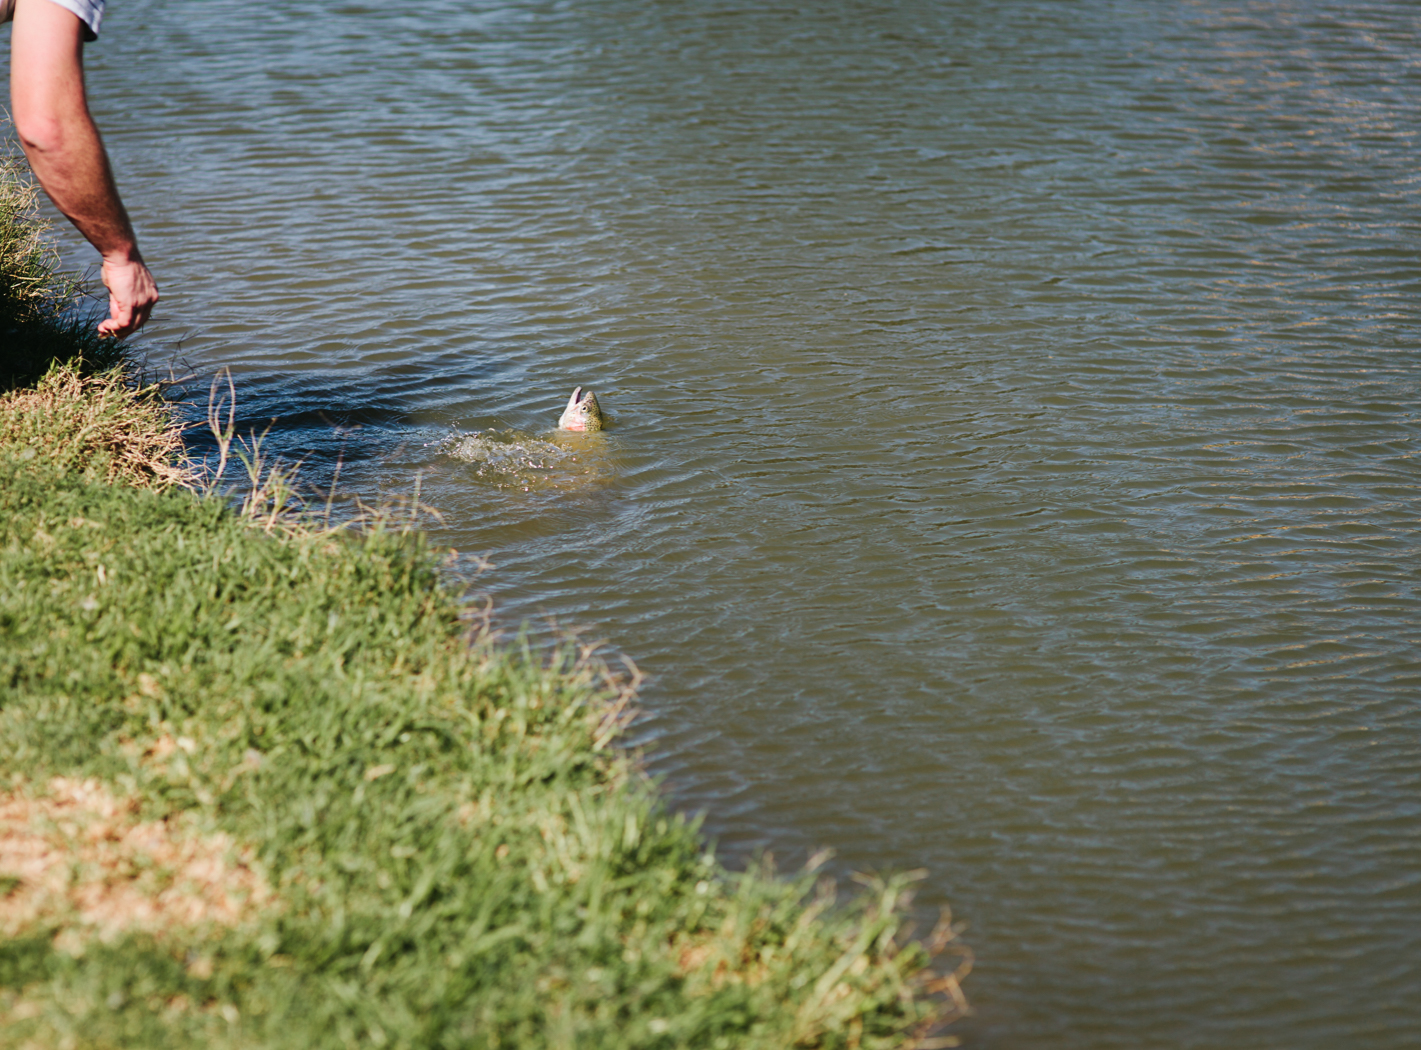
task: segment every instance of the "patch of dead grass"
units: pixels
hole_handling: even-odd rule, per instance
[[[98,780],[52,779],[44,796],[0,791],[0,937],[13,937],[28,931],[53,930],[57,948],[78,955],[90,939],[110,940],[129,931],[159,935],[176,927],[237,926],[271,901],[270,889],[254,865],[253,852],[221,833],[199,835],[175,822],[139,820],[136,799],[116,796]]]
[[[59,366],[41,379],[36,386],[0,394],[0,444],[12,448],[24,459],[44,458],[68,469],[94,469],[106,482],[158,488],[193,484],[196,473],[182,460],[182,430],[171,408],[150,392],[134,390],[118,372],[83,377],[74,367]]]

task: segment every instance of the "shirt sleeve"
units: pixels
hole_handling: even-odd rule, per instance
[[[84,35],[86,40],[96,40],[105,5],[105,0],[49,0],[75,14],[86,27]],[[0,23],[10,21],[13,16],[15,0],[0,0]]]

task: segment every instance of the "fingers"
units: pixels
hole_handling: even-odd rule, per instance
[[[146,266],[140,261],[106,262],[102,266],[102,278],[110,292],[110,317],[98,325],[100,335],[123,339],[137,331],[147,320],[159,297],[156,284]]]
[[[137,331],[148,320],[153,304],[149,303],[137,308],[130,303],[110,295],[110,317],[99,324],[98,330],[101,335],[123,339]]]
[[[111,295],[109,301],[110,317],[99,324],[98,330],[101,335],[112,336],[122,339],[138,327],[132,323],[134,312],[129,305],[115,296]]]

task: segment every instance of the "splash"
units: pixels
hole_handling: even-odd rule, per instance
[[[501,488],[550,489],[582,487],[605,474],[605,466],[584,437],[559,435],[557,440],[548,440],[512,430],[502,431],[459,432],[443,439],[437,446],[440,452],[467,465],[475,477]]]

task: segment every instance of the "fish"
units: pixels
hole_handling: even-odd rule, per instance
[[[583,389],[580,385],[574,391],[558,423],[559,430],[589,432],[601,431],[604,426],[604,419],[595,395],[590,389],[583,393]]]

